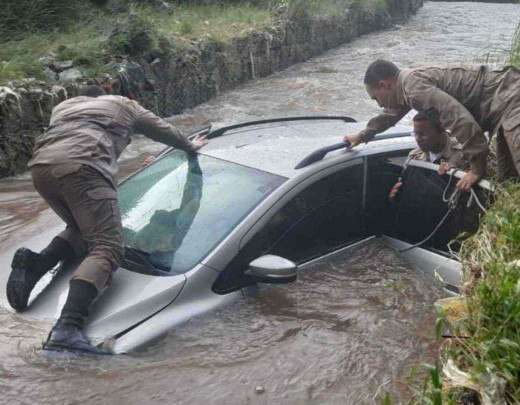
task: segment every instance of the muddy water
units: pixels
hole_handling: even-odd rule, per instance
[[[387,391],[402,400],[410,395],[405,387],[410,367],[435,359],[431,304],[440,292],[427,278],[413,272],[391,251],[377,241],[348,254],[307,269],[295,285],[260,290],[255,297],[246,297],[212,316],[195,319],[143,352],[109,359],[43,358],[38,348],[50,325],[25,321],[9,310],[0,309],[0,403],[133,403],[320,404],[373,404],[376,394]],[[380,57],[392,59],[402,66],[478,62],[499,63],[505,59],[515,25],[520,17],[520,5],[472,3],[427,3],[409,23],[384,32],[368,35],[345,46],[268,78],[253,82],[175,118],[176,122],[187,128],[199,127],[209,120],[221,124],[268,116],[326,113],[347,114],[359,119],[368,119],[378,109],[365,95],[360,81],[368,62]],[[29,177],[25,176],[0,181],[0,248],[13,244],[20,245],[27,235],[44,231],[49,224],[56,221],[31,187]],[[159,145],[139,139],[126,153],[122,171],[127,172],[138,166],[143,156],[161,150]],[[255,386],[263,386],[263,392],[255,393]]]
[[[350,253],[305,269],[295,285],[263,289],[212,315],[194,319],[142,353],[108,359],[83,361],[58,358],[43,358],[36,348],[43,335],[40,325],[30,325],[7,313],[0,315],[1,324],[8,325],[7,334],[0,338],[4,377],[0,383],[3,399],[10,403],[21,396],[29,402],[49,403],[104,402],[111,398],[131,403],[164,403],[187,404],[212,403],[226,404],[299,403],[370,403],[377,391],[391,391],[396,396],[401,395],[410,369],[418,360],[431,358],[433,354],[431,324],[433,320],[431,304],[440,294],[429,279],[412,271],[390,250],[378,241]],[[255,394],[256,386],[264,387],[265,393]]]

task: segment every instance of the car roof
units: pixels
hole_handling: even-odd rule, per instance
[[[278,122],[249,126],[229,131],[219,137],[211,139],[209,143],[201,152],[203,154],[290,178],[300,174],[304,170],[313,170],[317,163],[302,169],[295,169],[296,165],[307,156],[318,149],[339,143],[346,134],[355,134],[366,127],[366,123],[349,123],[337,120],[321,120]],[[384,145],[388,145],[390,149],[399,149],[410,148],[415,145],[409,142],[414,139],[411,137],[374,141],[355,149],[360,152]],[[387,133],[395,133],[410,132],[412,128],[401,126],[391,128]],[[344,149],[333,152],[326,156],[324,160],[340,155],[347,157],[350,153]],[[358,152],[354,155],[359,156]]]

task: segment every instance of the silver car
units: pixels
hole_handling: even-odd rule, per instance
[[[428,238],[448,209],[440,194],[453,191],[450,176],[437,176],[434,164],[407,161],[408,152],[417,145],[409,128],[396,128],[377,137],[374,141],[351,150],[338,143],[345,134],[358,131],[365,126],[347,117],[297,117],[253,122],[215,130],[209,134],[211,141],[197,156],[190,156],[179,150],[167,150],[149,166],[136,173],[120,184],[119,195],[126,246],[125,261],[114,275],[112,285],[93,306],[86,332],[93,343],[108,346],[116,353],[128,352],[144,345],[192,317],[206,313],[237,299],[257,283],[288,283],[296,280],[297,273],[308,265],[376,238],[382,238],[402,253],[418,271],[426,271],[440,279],[448,293],[456,293],[460,280],[460,265],[449,253],[448,242],[463,230],[473,231],[478,223],[478,210],[463,203],[451,214],[452,218]],[[70,275],[78,263],[66,263],[39,282],[32,294],[29,309],[20,316],[52,321],[58,317],[66,297]],[[28,240],[24,245],[35,250],[41,248],[61,229],[57,228]],[[395,201],[388,201],[388,191],[400,176],[408,183],[418,183],[413,187],[404,187]],[[11,251],[2,252],[0,260],[3,270],[0,285],[4,291],[14,247]],[[480,194],[491,187],[481,181]],[[422,240],[421,247],[404,250]],[[7,307],[6,298],[1,296],[2,303]]]

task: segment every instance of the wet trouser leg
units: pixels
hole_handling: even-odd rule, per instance
[[[93,168],[80,165],[59,165],[33,169],[33,181],[36,188],[54,210],[67,224],[67,229],[58,236],[72,245],[76,253],[86,252],[86,256],[75,272],[70,282],[69,294],[59,319],[53,328],[44,346],[48,350],[62,350],[85,351],[99,354],[104,352],[92,346],[82,331],[90,306],[100,291],[110,283],[112,271],[116,269],[122,257],[123,250],[121,218],[117,202],[117,193],[109,181]]]
[[[502,181],[513,178],[516,178],[520,176],[520,126],[508,131],[503,128],[500,128],[497,135],[497,171],[498,179]]]
[[[38,191],[56,213],[67,223],[67,229],[58,236],[73,246],[75,253],[79,255],[86,253],[86,257],[73,275],[73,279],[80,279],[95,285],[98,291],[104,288],[109,283],[112,271],[116,269],[122,257],[123,250],[122,243],[122,228],[116,190],[112,186],[98,171],[86,166],[61,165],[57,166],[39,166],[32,168],[34,185]]]
[[[117,194],[105,178],[90,168],[90,172],[86,170],[86,178],[79,176],[70,180],[71,193],[66,196],[67,203],[71,209],[75,222],[87,249],[87,255],[74,274],[73,279],[80,279],[94,284],[99,291],[106,287],[111,279],[111,274],[118,266],[122,258],[123,248],[121,218],[117,202]]]
[[[36,284],[46,273],[57,265],[60,261],[69,259],[75,257],[74,250],[66,234],[65,237],[57,236],[50,242],[48,246],[38,253],[26,248],[19,248],[14,254],[11,265],[11,270],[6,287],[6,295],[9,303],[16,311],[24,311],[27,307],[31,292]],[[52,180],[48,175],[45,168],[35,169],[35,185],[39,192],[52,190],[52,187],[37,187],[42,185],[41,179]],[[66,207],[56,202],[58,208],[54,207],[57,212],[66,212]],[[58,200],[44,195],[45,199],[51,202]],[[64,234],[71,233],[66,231]]]
[[[72,249],[75,256],[80,257],[84,256],[87,252],[87,250],[80,233],[75,223],[73,215],[64,198],[63,198],[59,183],[61,173],[56,166],[48,165],[34,166],[31,170],[34,187],[51,208],[66,224],[66,229],[56,236],[53,240],[58,239],[64,240]],[[69,167],[69,170],[78,169],[79,165],[73,165],[65,166],[58,167]]]

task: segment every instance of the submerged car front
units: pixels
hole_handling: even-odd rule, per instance
[[[203,307],[197,309],[197,300],[203,301],[206,294],[211,293],[211,284],[218,274],[200,262],[217,247],[254,208],[284,181],[282,177],[205,155],[189,155],[184,152],[174,150],[126,180],[119,187],[119,203],[121,211],[125,244],[125,259],[114,275],[110,286],[93,305],[86,329],[87,334],[95,344],[126,337],[124,348],[114,348],[118,352],[130,350],[171,328],[177,322],[174,318],[154,324],[148,332],[147,338],[131,339],[130,332],[159,314],[180,297],[190,296],[191,305],[187,315],[203,312]],[[21,316],[52,321],[58,317],[67,295],[69,279],[80,260],[73,263],[66,263],[40,281],[30,299],[30,306]],[[41,249],[64,226],[56,225],[26,241],[25,245],[34,250]],[[16,246],[0,254],[0,263],[7,269]],[[7,276],[3,273],[1,282],[4,286]],[[3,304],[7,307],[7,301],[2,297]]]

